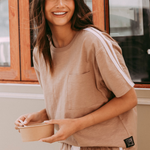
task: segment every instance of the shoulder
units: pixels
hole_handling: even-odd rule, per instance
[[[86,49],[86,51],[92,51],[90,50],[95,51],[96,46],[97,47],[100,47],[101,43],[97,36],[94,34],[93,35],[92,28],[86,28],[82,30],[81,30],[79,34],[78,39],[77,41],[79,45],[83,45],[81,46],[85,48],[83,49]]]
[[[122,53],[122,51],[119,45],[118,44],[108,33],[104,32],[92,27],[91,27],[84,29],[84,32],[83,32],[86,38],[87,42],[93,44],[96,52],[97,53],[104,51],[107,49],[109,49],[111,47],[115,50],[116,50],[121,53]]]
[[[117,42],[107,33],[103,31],[101,31],[93,27],[89,27],[89,28],[82,29],[84,30],[85,37],[86,36],[91,40],[96,42],[100,42],[102,45],[103,41],[108,41],[112,43],[112,42],[117,44]]]
[[[80,38],[84,41],[90,42],[91,43],[96,42],[98,38],[97,37],[94,33],[93,35],[92,28],[86,28],[81,31],[80,32]]]

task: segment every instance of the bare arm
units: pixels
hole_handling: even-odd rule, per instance
[[[52,124],[58,124],[59,126],[59,131],[54,135],[50,137],[42,139],[39,141],[51,143],[58,141],[64,140],[68,138],[70,136],[79,131],[84,129],[85,128],[92,126],[110,119],[115,117],[125,112],[130,110],[137,105],[137,98],[133,87],[132,89],[123,96],[119,98],[114,98],[106,104],[97,110],[83,117],[72,119],[53,120],[48,121],[45,123]]]
[[[137,105],[137,99],[134,88],[131,89],[131,90],[126,93],[126,94],[119,98],[114,98],[102,107],[95,111],[83,117],[77,119],[78,125],[78,130],[82,130],[83,129],[91,126],[105,121],[113,118],[127,111],[128,111]]]

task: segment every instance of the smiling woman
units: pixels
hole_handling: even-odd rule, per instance
[[[130,150],[136,150],[136,108],[137,100],[135,92],[133,88],[134,84],[131,80],[128,70],[124,62],[120,48],[115,40],[111,38],[108,34],[95,27],[93,23],[93,17],[91,11],[84,1],[85,0],[59,0],[55,1],[47,0],[33,0],[31,8],[31,18],[37,35],[35,39],[33,54],[34,69],[35,69],[39,83],[43,89],[45,100],[46,108],[39,112],[32,114],[23,115],[16,120],[16,129],[20,126],[22,121],[25,126],[32,121],[37,122],[41,122],[48,120],[44,123],[51,124],[55,124],[55,128],[58,132],[53,136],[40,139],[41,142],[53,143],[59,141],[62,143],[61,150],[68,150],[76,148],[82,150],[109,150],[107,149],[116,150],[130,147]]]

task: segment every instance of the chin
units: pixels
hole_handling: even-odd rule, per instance
[[[53,26],[64,26],[70,23],[66,22],[59,22],[58,24],[58,21],[55,25],[54,23]]]

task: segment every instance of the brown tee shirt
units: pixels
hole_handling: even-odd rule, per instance
[[[101,32],[93,28],[88,28],[78,32],[70,43],[66,46],[62,48],[56,48],[51,44],[51,52],[54,64],[54,72],[53,76],[50,75],[49,66],[47,70],[43,56],[39,54],[37,48],[34,49],[33,55],[34,67],[39,81],[43,90],[44,95],[45,99],[46,109],[49,119],[79,118],[88,114],[98,109],[103,105],[113,98],[114,96],[118,97],[122,96],[128,92],[134,85],[131,79],[127,68],[124,61],[121,50],[117,43],[106,33]],[[136,130],[137,116],[136,107],[129,111],[114,118],[90,127],[84,129],[74,134],[65,140],[61,142],[76,146],[85,147],[93,147],[91,146],[100,147],[126,147],[124,140],[132,136],[136,144]],[[55,125],[56,130],[58,130],[58,125]],[[136,145],[133,148],[136,149]]]

